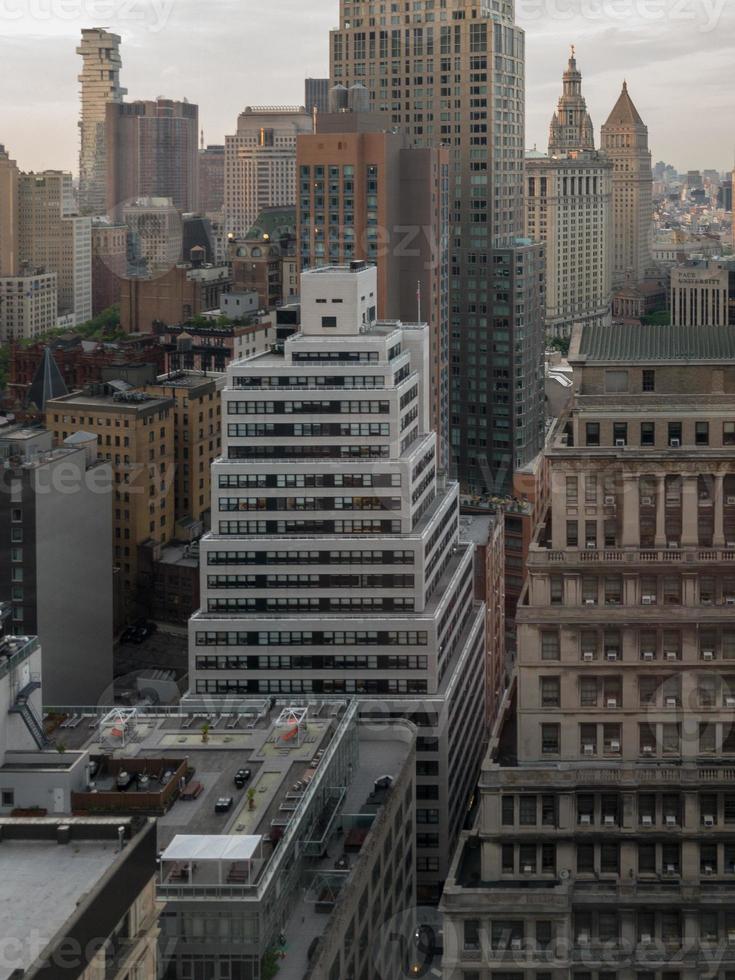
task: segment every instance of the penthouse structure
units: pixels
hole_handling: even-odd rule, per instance
[[[516,612],[518,641],[516,705],[494,736],[480,781],[481,802],[476,827],[459,848],[445,892],[445,978],[486,977],[689,980],[708,975],[725,980],[735,969],[735,794],[732,787],[735,636],[733,627],[735,536],[735,330],[727,327],[687,329],[640,326],[575,329],[568,358],[574,369],[574,398],[569,414],[560,419],[547,448],[551,487],[550,503],[528,552],[529,577]]]
[[[473,597],[473,545],[459,541],[458,487],[437,478],[437,439],[429,424],[429,326],[376,320],[376,268],[359,262],[301,274],[301,331],[285,339],[283,353],[267,352],[230,365],[223,397],[223,456],[212,465],[212,530],[201,542],[201,610],[190,620],[190,684],[198,695],[357,695],[364,715],[410,716],[420,727],[417,754],[417,850],[421,901],[437,899],[450,845],[462,824],[484,737],[485,607]]]

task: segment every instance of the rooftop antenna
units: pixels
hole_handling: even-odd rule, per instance
[[[315,135],[317,131],[317,120],[318,108],[315,104],[312,108],[312,131]]]
[[[416,294],[417,300],[417,322],[421,323],[421,283],[420,279],[417,283],[417,290]]]
[[[204,135],[204,131],[202,128],[200,132],[200,137],[201,149],[204,150],[205,148]]]

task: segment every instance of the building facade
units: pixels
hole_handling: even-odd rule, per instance
[[[11,159],[4,146],[0,145],[0,278],[15,275],[17,271],[18,261],[17,255],[18,243],[18,182],[19,174],[16,162]]]
[[[735,326],[735,263],[718,261],[693,262],[671,269],[670,305],[672,326]]]
[[[78,79],[81,84],[80,143],[79,166],[79,213],[86,215],[101,215],[106,212],[107,198],[107,167],[106,108],[108,103],[122,103],[126,90],[120,86],[120,73],[122,62],[119,52],[121,37],[102,28],[83,29],[81,43],[76,52],[82,57],[83,67]]]
[[[358,262],[346,267],[328,267],[301,274],[301,332],[286,338],[283,348],[231,364],[223,397],[223,456],[214,463],[212,477],[212,531],[201,540],[201,609],[190,621],[190,682],[192,695],[355,695],[364,717],[408,717],[420,726],[417,761],[419,891],[422,901],[437,901],[451,845],[463,823],[482,751],[485,709],[485,611],[474,597],[472,544],[459,540],[458,485],[437,478],[437,436],[430,430],[429,337],[428,325],[376,320],[377,277],[375,268]]]
[[[158,97],[155,101],[108,102],[106,109],[107,177],[107,214],[117,214],[121,205],[140,197],[169,197],[177,210],[189,212],[197,210],[198,190],[198,105]]]
[[[546,332],[560,337],[569,337],[573,323],[610,324],[611,318],[612,273],[612,164],[595,150],[592,124],[581,89],[581,75],[572,54],[563,77],[563,92],[550,126],[548,157],[533,153],[526,156],[526,232],[529,238],[546,243]]]
[[[127,275],[127,225],[113,222],[106,218],[93,219],[91,235],[92,265],[92,312],[93,316],[120,302],[120,280]]]
[[[285,107],[247,107],[238,117],[236,134],[225,136],[224,191],[225,231],[235,237],[244,237],[254,224],[258,215],[265,207],[292,206],[296,203],[296,140],[299,133],[310,132],[313,118],[301,107]]]
[[[437,16],[433,8],[417,9],[374,32],[367,4],[340,2],[340,26],[330,33],[330,73],[332,82],[348,87],[360,82],[368,89],[370,109],[383,113],[388,126],[400,126],[415,145],[447,145],[450,156],[450,202],[453,233],[449,244],[450,332],[450,458],[464,490],[506,492],[510,489],[513,468],[535,457],[543,443],[543,399],[520,382],[529,356],[535,363],[535,388],[543,387],[543,320],[531,325],[526,312],[497,296],[494,248],[513,249],[524,234],[524,107],[525,41],[523,31],[515,25],[513,0],[450,0]],[[495,387],[496,371],[514,378],[507,390]],[[533,309],[543,316],[543,303],[534,302]],[[507,260],[508,252],[496,257],[501,267]],[[502,445],[494,445],[497,427]],[[523,252],[518,265],[526,264]]]
[[[98,460],[95,439],[75,432],[52,452],[52,435],[43,429],[16,426],[0,434],[3,485],[11,489],[0,497],[0,599],[11,603],[13,631],[40,636],[43,647],[43,679],[46,704],[94,704],[112,682],[112,476],[110,466]]]
[[[504,976],[584,980],[695,980],[706,975],[725,980],[735,968],[735,919],[732,914],[735,802],[730,776],[735,745],[732,727],[735,583],[729,566],[735,549],[735,406],[733,365],[735,330],[731,327],[688,329],[639,326],[575,329],[568,358],[574,369],[574,399],[569,414],[558,422],[547,449],[551,484],[550,502],[530,548],[528,583],[517,610],[518,658],[514,706],[496,732],[481,775],[479,821],[458,850],[444,896],[445,978]]]
[[[57,445],[80,428],[96,437],[99,455],[111,465],[113,474],[112,561],[119,571],[126,598],[125,614],[130,617],[135,613],[139,587],[138,575],[139,549],[145,545],[152,547],[165,544],[173,538],[175,479],[174,401],[169,397],[161,397],[134,390],[124,382],[92,383],[86,389],[46,402],[46,427],[52,432]]]
[[[299,188],[297,228],[301,269],[365,259],[376,264],[378,279],[377,307],[380,318],[413,321],[423,314],[432,327],[431,350],[432,381],[431,424],[440,437],[440,462],[443,469],[448,470],[449,406],[449,157],[447,149],[410,147],[407,137],[396,132],[386,132],[382,114],[340,111],[317,116],[317,133],[298,136],[297,157]]]
[[[41,273],[0,277],[0,342],[5,343],[21,340],[29,340],[41,335],[56,327],[58,302],[57,297],[57,273]]]
[[[201,147],[198,152],[198,163],[199,167],[198,176],[199,187],[198,194],[198,209],[202,214],[219,213],[224,209],[225,145],[210,145]]]
[[[653,180],[650,151],[648,147],[648,130],[632,101],[624,81],[621,94],[609,117],[601,128],[601,149],[613,165],[612,188],[612,207],[613,289],[629,284],[636,285],[644,279],[652,264],[653,204]]]
[[[120,321],[122,329],[127,333],[136,334],[140,333],[149,334],[155,332],[158,325],[181,324],[206,312],[219,309],[222,294],[230,288],[230,270],[225,266],[207,266],[196,260],[192,262],[178,262],[171,268],[156,277],[131,277],[122,281],[120,291]]]
[[[19,262],[32,268],[57,273],[58,315],[64,325],[75,326],[90,319],[92,315],[92,275],[91,218],[73,214],[73,195],[71,174],[59,171],[47,171],[40,173],[22,173],[19,178],[19,239],[18,254]]]

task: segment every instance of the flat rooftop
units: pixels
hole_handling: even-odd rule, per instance
[[[339,906],[339,893],[349,886],[350,879],[360,856],[359,851],[367,839],[358,845],[349,843],[349,826],[357,815],[375,814],[381,808],[381,794],[377,794],[374,802],[367,802],[374,790],[375,781],[385,775],[398,776],[411,751],[411,742],[398,739],[375,739],[358,727],[358,746],[359,758],[341,808],[341,825],[344,831],[330,841],[325,855],[317,862],[311,862],[308,870],[311,880],[300,892],[300,899],[294,908],[284,930],[285,940],[285,956],[280,962],[277,980],[302,980],[307,973],[309,948],[314,939],[324,934],[330,926],[332,915],[318,910],[317,905],[324,907],[324,890],[329,889],[335,894],[334,908]],[[383,803],[389,799],[392,791],[388,790],[382,797]]]
[[[168,389],[172,388],[183,389],[195,389],[217,381],[226,377],[224,372],[185,371],[187,372],[173,372],[168,375],[161,375],[153,382],[149,382],[150,386],[164,387]]]
[[[0,937],[14,937],[18,942],[0,960],[0,980],[6,980],[16,968],[27,969],[39,953],[76,910],[78,904],[113,864],[120,854],[116,839],[104,840],[73,840],[66,844],[59,844],[54,840],[3,840],[0,844]]]

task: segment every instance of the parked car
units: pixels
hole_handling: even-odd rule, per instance
[[[239,768],[235,774],[234,779],[235,786],[240,789],[248,782],[251,776],[251,770],[246,768]]]
[[[215,813],[225,813],[229,811],[233,804],[233,797],[219,797],[216,802],[214,808]]]

